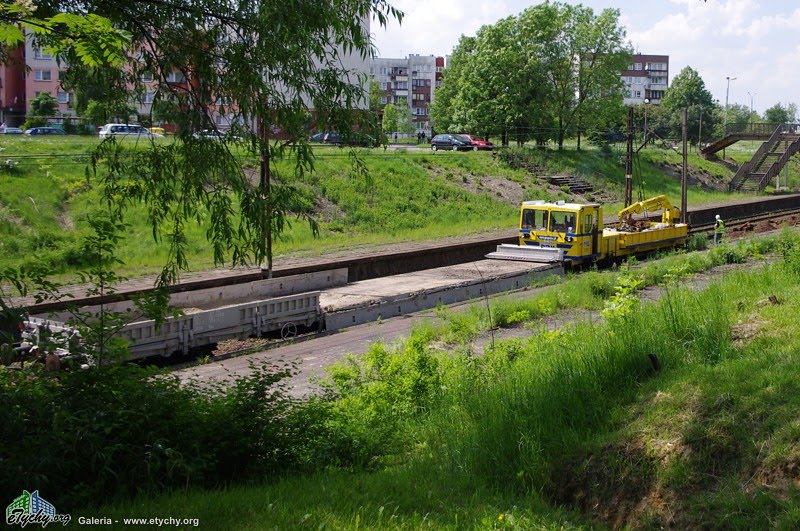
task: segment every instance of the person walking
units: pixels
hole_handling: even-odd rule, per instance
[[[714,235],[714,244],[718,245],[722,242],[723,236],[725,232],[725,226],[724,222],[718,214],[715,216]]]

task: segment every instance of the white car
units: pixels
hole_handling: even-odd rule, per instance
[[[120,124],[110,123],[105,125],[100,129],[99,136],[101,138],[107,138],[112,136],[116,137],[131,138],[160,138],[164,136],[156,133],[154,133],[141,125],[131,124]]]

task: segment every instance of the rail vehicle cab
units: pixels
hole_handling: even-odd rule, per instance
[[[600,249],[602,234],[602,207],[598,204],[585,204],[567,203],[563,201],[549,202],[540,200],[523,202],[520,214],[519,243],[521,247],[540,249],[543,253],[552,249],[554,254],[562,250],[564,263],[578,264],[588,261],[595,261],[602,257]]]

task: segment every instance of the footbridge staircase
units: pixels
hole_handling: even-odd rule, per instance
[[[764,141],[768,140],[780,124],[774,123],[732,123],[726,125],[725,136],[707,145],[700,150],[700,154],[706,158],[712,158],[720,151],[739,141],[748,140],[757,140]]]
[[[800,124],[778,124],[774,129],[772,133],[759,148],[750,160],[739,167],[729,186],[730,191],[762,191],[770,183],[771,179],[779,174],[792,156],[800,151]]]

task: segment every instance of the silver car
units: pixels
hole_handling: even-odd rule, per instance
[[[100,130],[99,135],[100,138],[107,138],[112,136],[126,138],[161,138],[163,135],[151,132],[146,128],[140,125],[134,124],[117,124],[112,123],[104,125]]]

